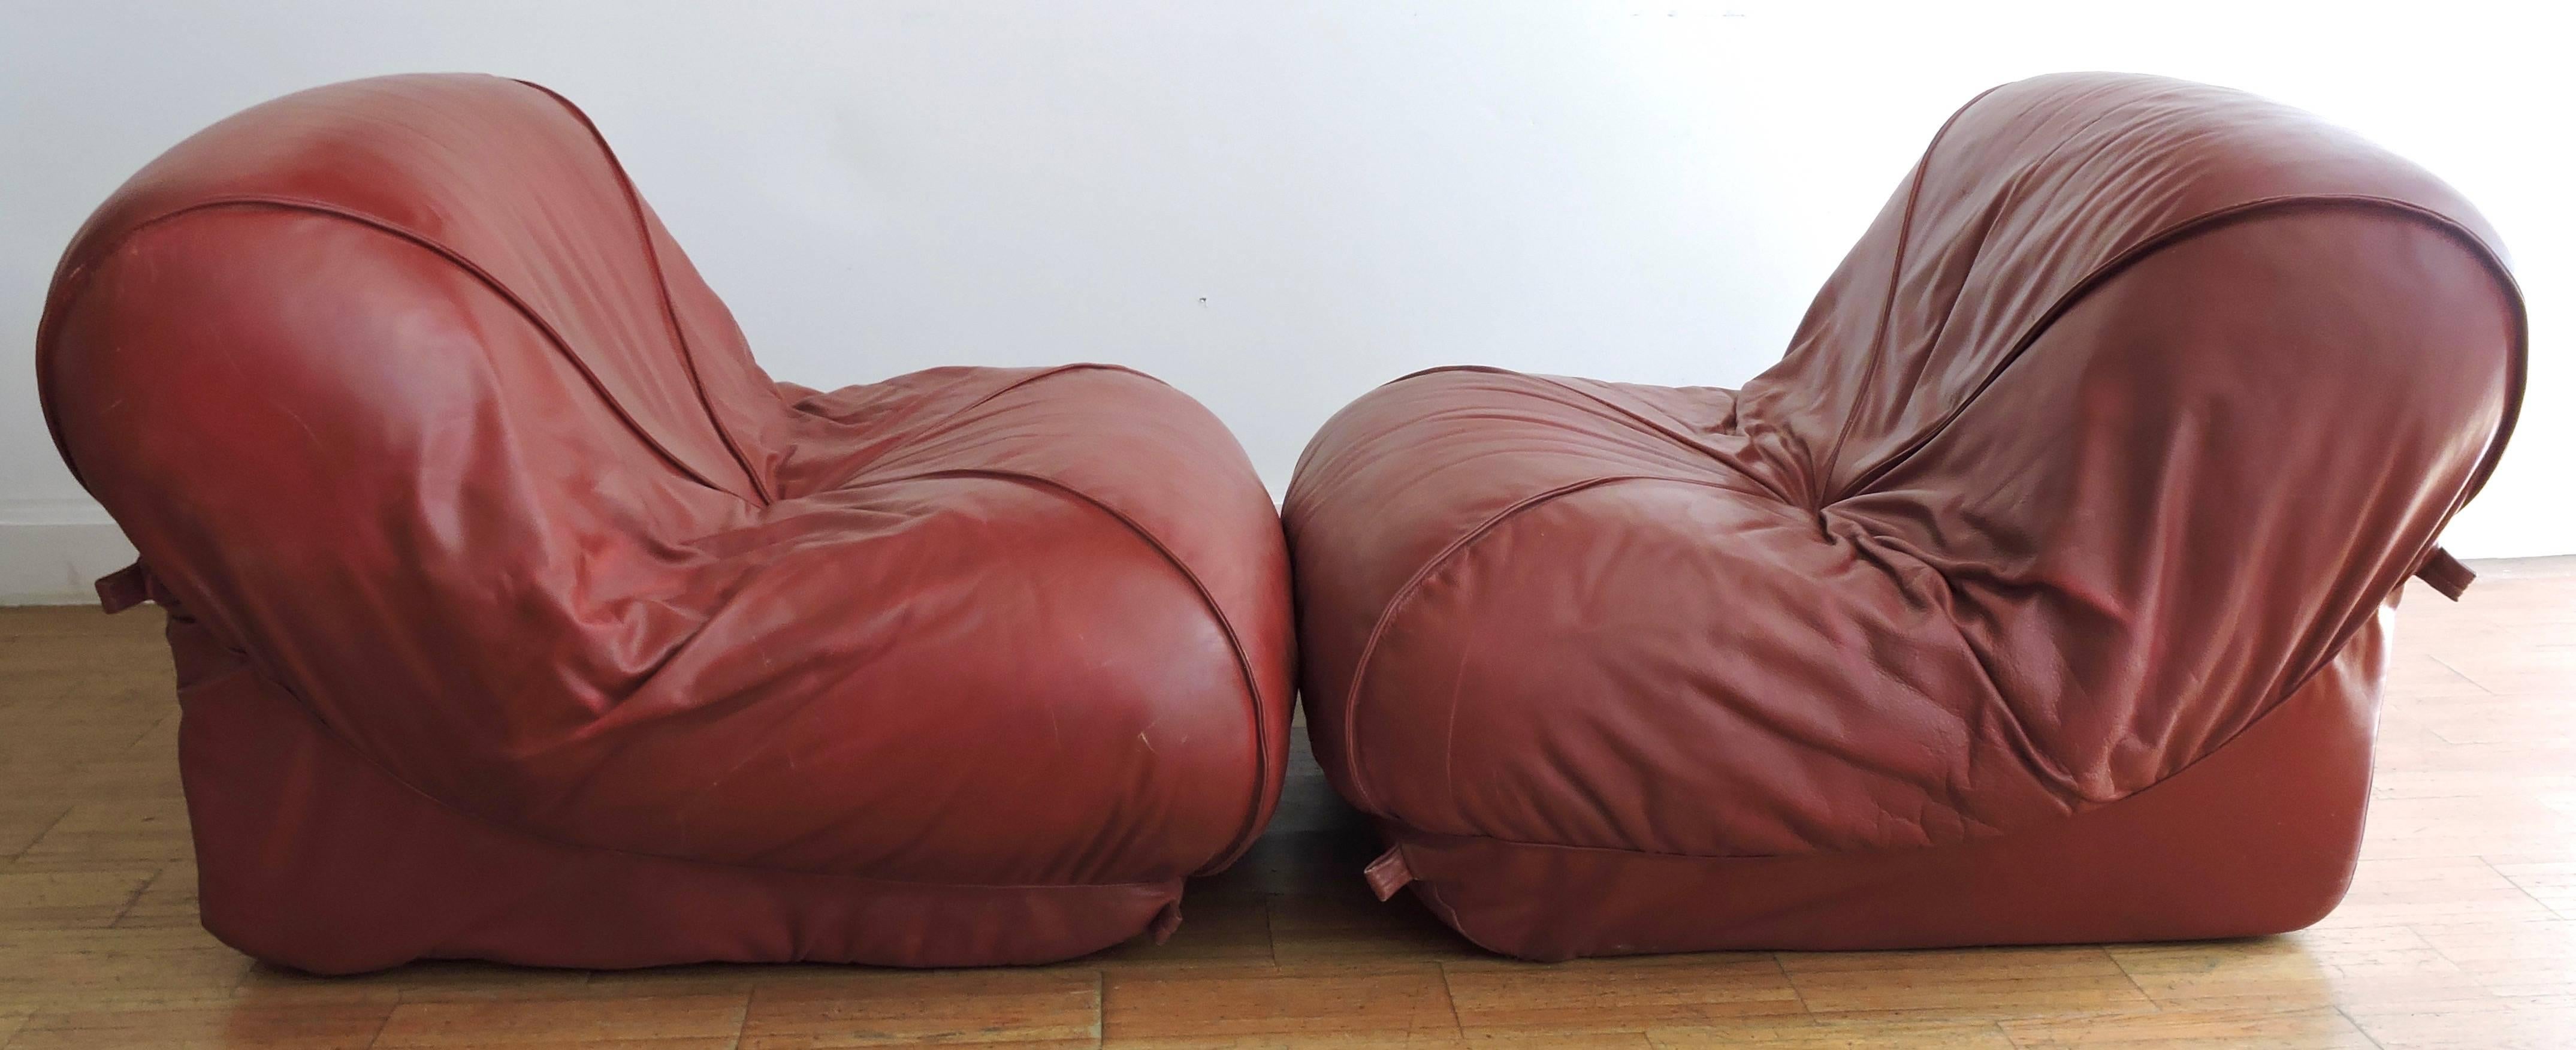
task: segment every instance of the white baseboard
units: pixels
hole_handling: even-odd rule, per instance
[[[0,500],[0,605],[88,604],[97,602],[93,581],[132,562],[136,554],[119,529],[95,503],[84,499]]]

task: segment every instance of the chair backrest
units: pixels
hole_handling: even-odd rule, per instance
[[[2003,85],[1959,110],[1814,303],[1785,359],[1744,388],[1743,430],[1832,534],[1929,581],[2045,758],[2082,795],[2105,798],[2156,780],[2234,734],[2335,656],[2429,552],[2441,528],[2491,472],[2517,412],[2524,368],[2523,307],[2483,222],[2454,192],[2416,167],[2315,118],[2236,91],[2143,76],[2074,73]]]
[[[661,646],[686,637],[703,612],[668,599],[690,589],[721,592],[702,541],[759,523],[792,414],[731,321],[579,113],[541,88],[489,76],[393,76],[321,87],[243,111],[176,146],[121,187],[78,234],[58,271],[38,338],[38,384],[59,449],[189,618],[385,762],[423,762],[580,726],[651,671]],[[455,769],[417,765],[396,770],[422,784],[457,782]]]
[[[240,112],[172,148],[122,186],[79,232],[61,265],[40,346],[39,377],[51,381],[50,357],[93,351],[62,307],[85,290],[92,272],[139,232],[217,208],[267,213],[281,222],[322,215],[367,226],[438,256],[503,298],[540,328],[643,442],[673,466],[703,484],[755,501],[765,497],[762,440],[778,415],[776,393],[750,357],[736,325],[638,195],[585,116],[561,98],[533,85],[481,75],[408,75],[348,82],[304,91]],[[417,363],[386,346],[339,346],[326,352],[378,355],[393,381]]]
[[[1852,495],[1929,440],[2071,305],[2148,254],[2219,226],[2334,205],[2424,224],[2450,234],[2509,291],[2496,236],[2466,200],[2425,170],[2316,117],[2239,91],[2158,77],[2114,74],[2058,74],[2002,85],[1969,102],[1942,128],[1916,167],[1817,296],[1783,360],[1745,387],[1754,412],[1798,431],[1794,444],[1815,478],[1818,504]],[[2521,348],[2514,346],[2512,394],[2518,402]],[[2332,268],[2318,266],[2316,279],[2332,280]]]

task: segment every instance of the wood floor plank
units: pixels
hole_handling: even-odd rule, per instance
[[[2541,921],[2555,918],[2549,909],[2476,855],[2432,857],[2374,857],[2364,853],[2344,901],[2317,928],[2359,927],[2451,922],[2473,917]]]
[[[1315,1043],[1362,1045],[1457,1041],[1463,1038],[1437,963],[1292,968],[1256,967],[1178,971],[1111,970],[1104,973],[1103,1030],[1106,1047],[1264,1046]]]
[[[2548,908],[2561,919],[2576,919],[2576,860],[2558,861],[2542,861],[2519,859],[2499,861],[2491,857],[2487,859],[2492,867],[2518,887]]]
[[[2576,920],[2530,921],[2479,919],[2420,925],[2417,929],[2427,942],[2486,989],[2500,996],[2576,995]]]
[[[161,866],[111,924],[121,928],[154,927],[191,928],[199,925],[197,870],[193,861],[181,861]]]
[[[57,823],[72,808],[69,802],[40,802],[28,798],[29,790],[7,790],[7,796],[21,801],[0,803],[0,861],[12,860]],[[24,789],[33,785],[22,785],[18,769],[12,767],[5,776],[6,783],[0,783],[0,789]]]
[[[899,1046],[919,1043],[1006,1044],[1027,1047],[1097,1046],[1102,1032],[1101,974],[1081,969],[997,969],[935,972],[852,971],[849,981],[759,985],[750,993],[748,1018],[741,1029],[742,1050],[819,1050],[823,1048]]]
[[[741,1033],[745,1019],[748,994],[713,994],[661,997],[628,997],[608,1003],[595,999],[489,999],[399,1003],[393,1006],[372,1046],[379,1048],[488,1047],[531,1045],[629,1045],[647,1041],[681,1041],[702,1045],[728,1045]]]
[[[1581,1032],[1645,1031],[1762,1017],[1789,1016],[1803,1021],[1806,1008],[1782,967],[1771,953],[1731,953],[1680,957],[1582,960],[1552,965],[1483,958],[1442,964],[1447,986],[1460,1023],[1469,1035],[1518,1031]]]
[[[580,970],[528,968],[469,961],[427,961],[379,972],[348,976],[320,977],[258,963],[248,968],[236,988],[236,995],[245,1002],[273,1005],[300,1003],[369,1002],[413,1003],[510,999],[566,999],[580,996],[592,975]]]
[[[2342,1002],[2447,1003],[2489,999],[2492,993],[2410,927],[2315,928],[2283,937],[2234,941],[2110,946],[2108,952],[2143,992],[2162,1009],[2220,1010],[2235,1009],[2283,1010],[2333,1007]]]
[[[1417,900],[1405,895],[1382,903],[1364,893],[1354,878],[1344,890],[1275,896],[1268,905],[1275,957],[1281,966],[1321,965],[1330,966],[1381,961],[1465,961],[1487,956],[1441,923]]]
[[[1779,960],[1800,997],[1814,1012],[1897,1019],[2006,1019],[2046,1015],[2079,1016],[2106,1013],[2154,1011],[2155,1005],[2104,948],[2091,946],[1934,951],[1835,953],[1780,953]]]
[[[2278,1050],[2378,1050],[2375,1043],[2349,1017],[2330,1007],[2293,1010],[2254,1008],[2175,1010],[2144,1014],[2117,1014],[2068,1019],[2042,1018],[2002,1022],[2002,1027],[2017,1048],[2108,1047],[2139,1048],[2179,1048],[2217,1046],[2274,1048]]]
[[[11,863],[16,870],[92,868],[111,865],[157,866],[192,860],[194,854],[184,802],[177,798],[77,803]]]
[[[1911,1021],[1817,1016],[1805,1020],[1767,1019],[1652,1028],[1647,1034],[1651,1045],[1668,1050],[1697,1050],[1701,1048],[1751,1046],[1769,1050],[1870,1050],[1885,1047],[1903,1047],[1912,1050],[2010,1050],[2014,1045],[1999,1023],[1988,1021]]]
[[[2505,1001],[2440,1011],[2380,1010],[2363,1003],[2346,1007],[2345,1011],[2381,1050],[2563,1050],[2576,1043],[2576,1004],[2557,998]]]
[[[34,1015],[6,1045],[9,1050],[107,1050],[111,1048],[212,1048],[257,1047],[278,1050],[358,1050],[369,1046],[384,1023],[391,1006],[345,1005],[321,1008],[245,1008],[229,1004],[170,1007],[74,1009],[49,1009]]]
[[[0,870],[0,928],[79,929],[110,926],[157,875],[157,868],[120,867],[94,870]]]
[[[1156,945],[1149,936],[1140,936],[1107,951],[1081,960],[1080,965],[1099,968],[1258,965],[1275,963],[1269,898],[1261,894],[1220,896],[1204,901],[1194,894],[1184,901],[1184,922],[1168,941]]]
[[[198,929],[50,929],[46,930],[0,930],[0,1004],[78,1007],[103,1005],[190,1005],[228,1001],[252,962]]]

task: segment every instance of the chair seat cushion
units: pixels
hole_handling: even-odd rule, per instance
[[[1943,623],[1937,598],[1909,589],[1939,579],[1925,566],[1875,564],[1827,536],[1814,513],[1783,498],[1759,472],[1710,454],[1703,437],[1733,414],[1733,393],[1453,368],[1384,386],[1338,417],[1319,442],[1359,446],[1351,460],[1309,461],[1316,513],[1361,512],[1371,521],[1359,557],[1320,552],[1300,569],[1306,596],[1328,610],[1363,601],[1379,613],[1310,620],[1316,657],[1356,652],[1347,673],[1315,680],[1312,706],[1363,698],[1318,746],[1350,763],[1355,801],[1405,814],[1421,832],[1682,855],[1763,855],[1930,846],[2069,810],[2051,778],[2017,761],[2009,725],[1973,655]],[[1859,753],[1855,743],[1904,742]]]

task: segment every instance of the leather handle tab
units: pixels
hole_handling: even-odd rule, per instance
[[[2414,572],[2415,576],[2452,601],[2458,601],[2476,576],[2475,572],[2437,545],[2426,556],[2423,562]]]
[[[1399,847],[1390,849],[1365,867],[1364,875],[1369,886],[1380,901],[1384,902],[1415,879]]]
[[[154,582],[147,567],[139,561],[97,580],[94,585],[103,611],[111,615],[123,612],[153,597]]]
[[[1181,926],[1183,920],[1179,902],[1175,899],[1166,903],[1157,913],[1149,928],[1153,943],[1159,945],[1166,943]]]

